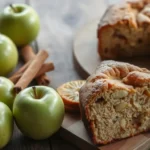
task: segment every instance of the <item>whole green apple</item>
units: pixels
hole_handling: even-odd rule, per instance
[[[5,146],[6,146],[9,141],[10,141],[13,131],[13,116],[11,111],[8,106],[1,102],[0,103],[0,149],[1,149]]]
[[[6,35],[12,39],[17,46],[25,45],[29,43],[34,40],[37,36],[40,28],[39,18],[37,14],[33,8],[25,4],[12,4],[14,5],[7,6],[0,14],[0,32]]]
[[[6,36],[2,34],[0,34],[0,76],[4,76],[11,72],[16,66],[18,61],[18,53],[17,49],[15,45],[12,41],[11,39]]]
[[[44,139],[47,138],[56,132],[60,127],[62,123],[64,116],[64,106],[63,102],[61,98],[55,90],[49,87],[43,86],[36,86],[34,87],[30,87],[25,89],[18,94],[15,99],[13,107],[13,114],[17,125],[23,134],[33,139],[38,140]]]
[[[14,85],[10,80],[4,77],[0,77],[0,101],[4,103],[11,109],[12,109],[12,107],[15,97],[15,95],[13,91]]]

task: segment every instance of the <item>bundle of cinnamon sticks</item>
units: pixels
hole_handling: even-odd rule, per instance
[[[9,78],[15,85],[14,89],[17,94],[19,92],[23,89],[27,87],[34,78],[35,78],[39,86],[40,85],[45,85],[45,86],[49,85],[50,81],[48,77],[47,77],[45,73],[49,71],[55,70],[54,69],[54,64],[52,62],[44,63],[47,58],[48,58],[48,54],[47,51],[43,50],[39,51],[36,55],[31,47],[32,46],[25,46],[21,51],[21,55],[26,63],[19,69]]]

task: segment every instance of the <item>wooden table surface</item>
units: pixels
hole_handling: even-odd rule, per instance
[[[50,55],[49,60],[53,61],[55,65],[55,71],[48,73],[48,75],[51,79],[50,87],[56,88],[63,83],[71,80],[82,79],[78,73],[76,67],[74,63],[73,58],[72,48],[73,38],[77,30],[85,24],[90,21],[94,19],[99,17],[99,14],[104,11],[105,7],[108,3],[119,0],[0,0],[0,9],[4,8],[7,5],[14,3],[25,3],[30,5],[38,12],[40,19],[41,25],[41,29],[36,41],[36,50],[46,49]],[[75,146],[65,141],[59,137],[59,132],[53,136],[46,140],[40,141],[35,141],[27,138],[22,135],[19,131],[15,125],[14,133],[12,139],[8,145],[3,149],[6,150],[64,150],[79,150]]]

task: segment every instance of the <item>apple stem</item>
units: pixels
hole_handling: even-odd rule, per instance
[[[36,87],[35,86],[33,88],[32,86],[34,93],[35,97],[37,100],[37,96]]]
[[[19,11],[12,5],[14,4],[11,4],[9,5],[14,12],[17,13]]]

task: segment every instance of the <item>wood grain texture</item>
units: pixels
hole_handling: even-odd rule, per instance
[[[51,137],[51,139],[52,142],[51,143],[52,150],[80,150],[78,148],[71,144],[67,144],[69,143],[67,142],[63,139],[60,137],[59,138],[59,134],[57,134]]]
[[[15,126],[14,131],[12,139],[8,145],[3,149],[6,150],[50,150],[50,144],[49,140],[38,141],[32,140],[22,135],[22,134],[18,129],[16,125]]]

